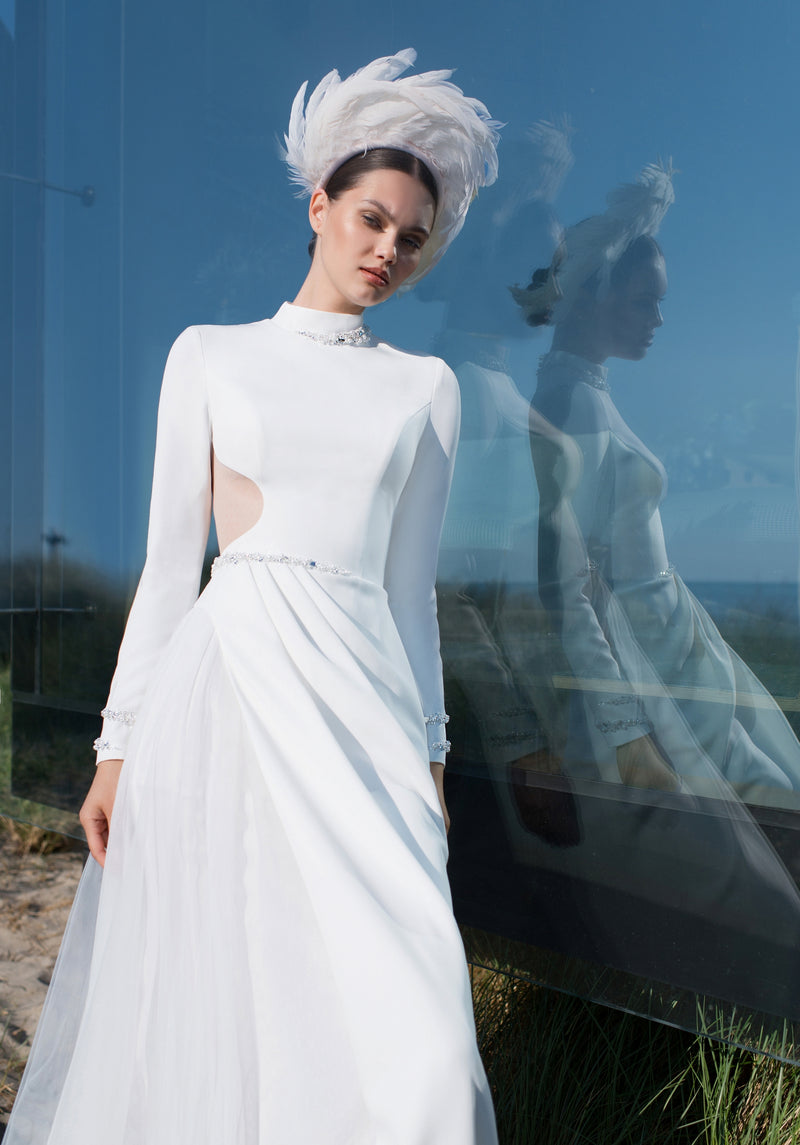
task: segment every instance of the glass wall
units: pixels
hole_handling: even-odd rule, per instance
[[[409,349],[442,355],[458,373],[464,406],[459,456],[441,550],[438,603],[450,715],[451,886],[472,957],[651,1016],[744,1039],[800,1019],[800,818],[797,392],[799,309],[792,130],[800,15],[793,6],[770,0],[756,14],[739,3],[510,3],[437,9],[423,3],[264,5],[246,1],[0,0],[0,383],[6,417],[0,424],[0,656],[3,666],[1,811],[64,826],[92,776],[92,742],[144,553],[158,386],[168,347],[185,325],[260,320],[294,295],[307,267],[305,206],[293,199],[277,150],[297,86],[413,44],[422,70],[456,65],[456,80],[504,122],[500,181],[481,194],[454,249],[416,290],[370,315],[375,332]],[[661,221],[657,244],[632,240]]]

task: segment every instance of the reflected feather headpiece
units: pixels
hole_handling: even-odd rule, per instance
[[[342,80],[336,70],[329,72],[316,87],[305,106],[307,82],[302,85],[293,102],[283,156],[290,169],[290,177],[308,194],[323,186],[336,169],[349,158],[375,148],[388,147],[406,151],[420,158],[429,168],[439,187],[439,202],[431,238],[426,242],[419,266],[405,285],[413,285],[433,266],[462,227],[469,206],[479,188],[494,183],[498,169],[496,149],[501,125],[491,118],[485,106],[448,81],[453,72],[444,69],[397,79],[417,59],[414,49],[406,49],[392,56],[379,58]]]
[[[630,245],[641,236],[655,236],[667,211],[675,198],[672,180],[674,172],[671,162],[664,164],[660,162],[644,167],[634,183],[622,184],[607,195],[607,209],[603,214],[589,217],[563,231],[560,242],[546,279],[526,290],[512,286],[511,291],[516,301],[528,315],[555,309],[557,313],[569,310],[578,297],[583,286],[593,278],[597,281],[597,294],[600,298],[609,290],[613,268]]]

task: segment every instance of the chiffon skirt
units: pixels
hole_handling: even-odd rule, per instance
[[[362,580],[294,566],[244,563],[220,569],[172,639],[149,689],[122,773],[104,872],[90,859],[81,883],[4,1145],[495,1145],[497,1139],[486,1079],[477,1053],[467,970],[446,881],[446,839],[429,767],[418,697],[382,588]]]

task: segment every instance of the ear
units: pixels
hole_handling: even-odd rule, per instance
[[[317,188],[312,194],[309,206],[309,221],[313,231],[317,234],[321,232],[330,207],[330,200],[325,190],[321,188]]]

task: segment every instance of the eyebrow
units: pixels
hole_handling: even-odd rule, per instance
[[[365,198],[362,202],[373,206],[385,215],[392,223],[398,222],[392,212],[383,204],[379,201]],[[426,238],[430,237],[430,233],[428,229],[421,224],[417,224],[408,228],[409,231],[418,233],[425,236]]]

